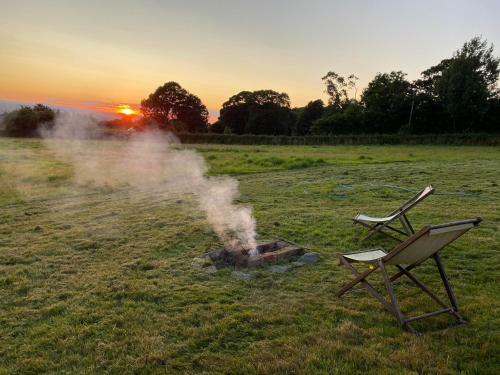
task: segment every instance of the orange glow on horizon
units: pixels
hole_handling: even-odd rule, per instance
[[[137,110],[133,108],[129,105],[126,104],[116,105],[116,112],[122,115],[129,116],[134,116],[139,114],[140,113],[139,110]]]
[[[0,101],[3,100],[18,102],[21,104],[32,105],[39,103],[47,105],[56,109],[66,107],[69,109],[74,108],[109,115],[118,115],[123,119],[125,118],[134,119],[138,116],[143,116],[140,110],[140,104],[117,104],[121,102],[115,102],[79,101],[75,99],[67,99],[36,96],[27,96],[5,95],[0,95]],[[217,112],[209,112],[208,121],[211,124],[217,121],[219,116]]]

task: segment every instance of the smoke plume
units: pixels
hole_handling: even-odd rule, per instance
[[[41,132],[47,146],[59,156],[73,165],[75,183],[116,187],[126,185],[149,191],[166,193],[172,195],[189,193],[195,196],[200,208],[205,214],[214,231],[225,244],[233,246],[238,244],[250,250],[251,254],[256,252],[256,224],[250,208],[233,203],[239,194],[238,183],[233,177],[207,177],[208,169],[205,160],[194,151],[180,148],[178,140],[173,135],[158,131],[149,131],[133,133],[125,140],[97,139],[103,136],[101,127],[90,117],[69,112],[62,112],[57,116],[53,127],[45,129]]]

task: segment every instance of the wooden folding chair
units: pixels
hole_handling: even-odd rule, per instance
[[[382,230],[388,229],[405,236],[409,236],[415,233],[406,215],[409,210],[433,193],[435,189],[430,185],[429,185],[401,206],[389,214],[385,217],[372,217],[362,214],[358,214],[353,220],[353,224],[360,224],[370,229],[369,234],[362,239],[363,241],[369,238],[376,233],[381,233],[398,241],[402,240]],[[398,219],[401,223],[403,231],[389,224]]]
[[[456,298],[449,283],[441,260],[438,253],[442,249],[465,233],[473,227],[478,226],[482,219],[477,217],[476,219],[467,220],[432,226],[427,226],[404,241],[387,253],[381,248],[350,253],[337,254],[341,264],[345,266],[351,271],[355,278],[340,289],[338,293],[339,297],[359,283],[391,313],[397,318],[400,326],[414,333],[418,333],[410,324],[411,322],[443,313],[450,313],[461,323],[466,323],[460,314]],[[438,310],[413,317],[405,317],[400,309],[398,300],[393,290],[393,282],[404,275],[408,277],[412,282],[442,307]],[[450,302],[451,306],[446,303],[427,286],[414,275],[410,271],[429,259],[433,258],[436,264]],[[386,300],[367,280],[368,276],[380,268],[384,282],[390,301]],[[353,262],[370,263],[369,269],[361,272],[352,266]],[[397,267],[397,272],[390,277],[387,269],[389,265]]]

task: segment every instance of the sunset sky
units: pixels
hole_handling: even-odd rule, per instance
[[[364,87],[376,73],[402,69],[412,79],[417,78],[421,71],[449,56],[467,40],[481,34],[500,49],[500,1],[338,1],[328,0],[206,1],[200,0],[166,1],[153,0],[131,1],[44,1],[0,0],[0,100],[15,102],[40,102],[57,105],[67,105],[106,112],[120,104],[136,105],[161,84],[173,80],[201,98],[213,116],[228,97],[242,90],[270,89],[289,93],[293,106],[301,106],[316,98],[324,98],[321,77],[330,69],[344,75],[354,73],[360,78],[359,87]]]

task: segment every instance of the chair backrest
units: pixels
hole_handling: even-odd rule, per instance
[[[406,265],[417,264],[422,262],[433,255],[465,233],[473,227],[478,225],[483,220],[480,218],[432,226],[428,226],[424,228],[410,237],[405,241],[397,246],[389,253],[384,258],[384,262],[388,264],[402,264]]]
[[[410,199],[397,209],[389,214],[388,216],[394,215],[394,214],[402,212],[404,213],[434,192],[434,189],[432,185],[429,185],[422,190]]]

